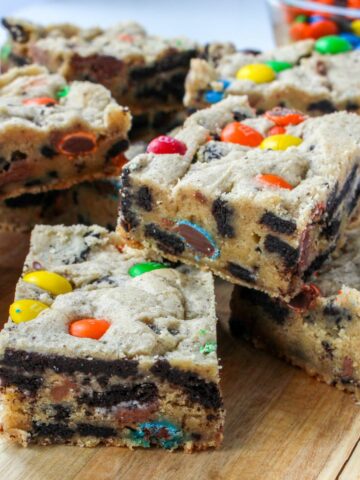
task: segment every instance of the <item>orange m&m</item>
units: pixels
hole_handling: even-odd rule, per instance
[[[286,108],[276,107],[271,110],[265,113],[266,118],[267,118],[273,122],[278,126],[296,125],[303,122],[306,117],[302,113]]]
[[[279,176],[274,174],[259,174],[255,177],[258,182],[268,186],[292,190],[293,186],[286,181],[286,180]]]
[[[23,100],[23,104],[27,106],[38,105],[52,106],[56,104],[57,102],[54,98],[48,97],[36,97],[34,98],[28,98]]]
[[[286,131],[284,127],[280,126],[274,126],[270,128],[267,133],[267,136],[277,135],[286,133]]]
[[[83,319],[77,320],[71,323],[69,327],[69,331],[70,335],[83,338],[89,338],[99,340],[106,332],[110,326],[110,322],[104,319],[85,318]]]
[[[232,122],[224,127],[221,133],[221,141],[226,142],[234,143],[246,146],[253,147],[257,147],[262,141],[264,137],[257,131],[251,127],[240,122]]]

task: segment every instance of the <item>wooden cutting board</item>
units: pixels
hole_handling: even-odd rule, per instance
[[[131,451],[114,447],[89,449],[63,446],[22,448],[0,438],[0,480],[166,480],[170,479],[193,480],[305,480],[360,479],[360,407],[355,404],[352,396],[320,383],[303,373],[266,354],[234,341],[220,331],[219,341],[222,364],[222,387],[227,412],[224,444],[220,450],[204,452],[190,455],[179,452],[172,453],[155,450],[139,450]],[[7,234],[0,236],[0,309],[2,322],[6,320],[8,307],[12,300],[14,287],[21,270],[28,246],[27,235]],[[223,292],[219,291],[219,315],[226,313],[227,305],[221,300]]]

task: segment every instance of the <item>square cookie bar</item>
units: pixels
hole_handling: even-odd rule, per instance
[[[158,137],[148,145],[147,152],[134,158],[123,170],[121,179],[119,233],[134,246],[142,246],[167,258],[209,269],[226,280],[266,292],[271,296],[290,299],[301,290],[304,277],[319,266],[333,249],[359,199],[360,117],[355,114],[340,112],[317,118],[306,118],[300,113],[286,109],[276,109],[256,118],[244,97],[231,96],[210,108],[199,111],[190,117],[175,137]]]
[[[158,446],[171,450],[183,447],[186,451],[201,450],[221,444],[224,414],[219,386],[219,368],[216,353],[216,323],[213,280],[211,275],[185,266],[174,267],[160,262],[149,262],[143,254],[130,249],[118,250],[116,237],[101,227],[73,227],[55,226],[39,226],[34,229],[22,276],[17,285],[15,301],[10,308],[10,318],[0,335],[0,374],[4,408],[3,429],[6,435],[23,445],[61,443],[88,446],[99,444],[134,447]]]
[[[257,291],[238,286],[234,288],[231,303],[232,314],[229,320],[225,320],[225,325],[234,335],[247,339],[260,348],[265,348],[295,365],[304,369],[310,374],[327,383],[352,392],[360,399],[360,356],[359,352],[360,328],[360,226],[348,232],[343,245],[335,254],[333,259],[327,263],[315,274],[310,277],[306,290],[289,304],[281,302]]]
[[[55,190],[34,194],[24,194],[18,197],[6,199],[0,202],[0,232],[30,232],[36,224],[54,225],[59,224],[67,225],[80,224],[90,225],[95,224],[105,227],[110,230],[114,230],[117,222],[119,198],[118,187],[118,181],[109,179],[90,182],[83,182],[65,190]]]
[[[55,189],[63,189],[82,181],[118,175],[125,160],[123,152],[128,146],[127,134],[131,124],[131,117],[127,108],[119,106],[103,86],[87,82],[74,82],[68,85],[62,75],[49,73],[44,67],[34,66],[12,69],[0,77],[0,199],[18,196],[24,193],[35,193]]]
[[[220,100],[230,95],[247,95],[252,106],[260,112],[279,106],[298,109],[312,116],[342,110],[346,110],[360,113],[360,49],[354,50],[346,40],[340,37],[330,40],[325,37],[316,41],[306,40],[263,53],[239,52],[222,55],[215,66],[203,59],[193,59],[186,83],[185,103],[188,107],[198,109]]]
[[[68,81],[79,80],[87,80],[102,84],[111,90],[113,96],[120,104],[128,106],[136,119],[136,124],[152,123],[158,124],[170,117],[165,112],[181,110],[184,91],[184,81],[189,68],[190,59],[200,54],[200,49],[193,41],[183,38],[166,39],[148,34],[138,23],[122,23],[106,30],[98,28],[82,29],[72,25],[52,25],[44,27],[16,19],[8,18],[3,20],[3,25],[9,31],[10,43],[8,47],[9,60],[11,64],[36,63],[46,66],[51,72],[60,72]]]

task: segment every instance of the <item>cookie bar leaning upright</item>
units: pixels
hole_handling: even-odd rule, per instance
[[[346,110],[360,113],[360,53],[358,49],[352,50],[351,44],[339,36],[335,42],[325,38],[317,41],[306,40],[278,48],[268,52],[239,52],[222,54],[215,65],[205,59],[193,59],[186,81],[185,105],[190,108],[202,108],[230,95],[247,95],[251,105],[259,111],[263,111],[279,106],[298,109],[312,116],[329,113],[339,110]],[[330,47],[337,43],[336,51]]]
[[[357,398],[360,399],[360,356],[359,352],[360,332],[360,227],[347,232],[346,240],[332,260],[327,263],[314,275],[309,280],[306,292],[287,305],[262,293],[242,287],[236,286],[233,292],[231,304],[232,312],[229,319],[224,319],[225,326],[233,335],[250,340],[256,347],[265,348],[331,385],[356,393]]]
[[[218,446],[222,439],[224,414],[219,386],[219,370],[216,352],[216,323],[213,279],[211,274],[183,266],[175,267],[160,262],[150,262],[141,252],[128,249],[118,250],[116,236],[99,227],[78,226],[73,227],[55,226],[37,226],[32,233],[30,252],[26,259],[22,277],[18,282],[15,301],[10,308],[10,318],[0,335],[0,374],[3,399],[3,430],[5,434],[23,445],[61,443],[88,446],[99,444],[134,447],[158,446],[170,450],[182,448],[190,452]]]
[[[9,62],[13,64],[34,63],[46,66],[51,72],[62,74],[68,81],[79,80],[87,80],[106,86],[118,102],[129,107],[136,120],[136,126],[147,122],[156,124],[171,118],[169,114],[183,109],[182,99],[184,94],[184,84],[191,58],[199,56],[201,52],[196,43],[183,37],[173,38],[165,38],[148,34],[141,25],[131,22],[119,24],[105,30],[98,28],[85,29],[69,24],[42,26],[18,19],[8,18],[3,20],[3,24],[9,33]]]
[[[123,171],[122,179],[119,233],[134,246],[140,245],[165,257],[206,268],[227,280],[266,292],[270,295],[290,299],[301,290],[304,276],[319,266],[334,248],[359,197],[360,117],[355,114],[340,112],[317,118],[307,119],[300,113],[286,109],[276,109],[256,118],[244,97],[230,97],[216,105],[198,112],[190,117],[175,137],[159,137],[149,144],[147,154],[140,155],[131,161]]]
[[[87,82],[75,82],[68,84],[60,74],[49,74],[45,68],[34,66],[12,69],[0,77],[0,199],[18,196],[24,193],[34,193],[56,189],[67,188],[82,181],[118,175],[125,160],[123,152],[128,146],[127,134],[131,124],[131,117],[127,108],[119,106],[103,86]]]

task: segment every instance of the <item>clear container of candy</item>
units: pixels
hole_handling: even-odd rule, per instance
[[[310,1],[296,0],[267,0],[272,23],[275,40],[278,46],[287,44],[292,42],[311,38],[315,40],[325,37],[340,51],[344,51],[356,49],[360,49],[360,0],[314,0]]]

